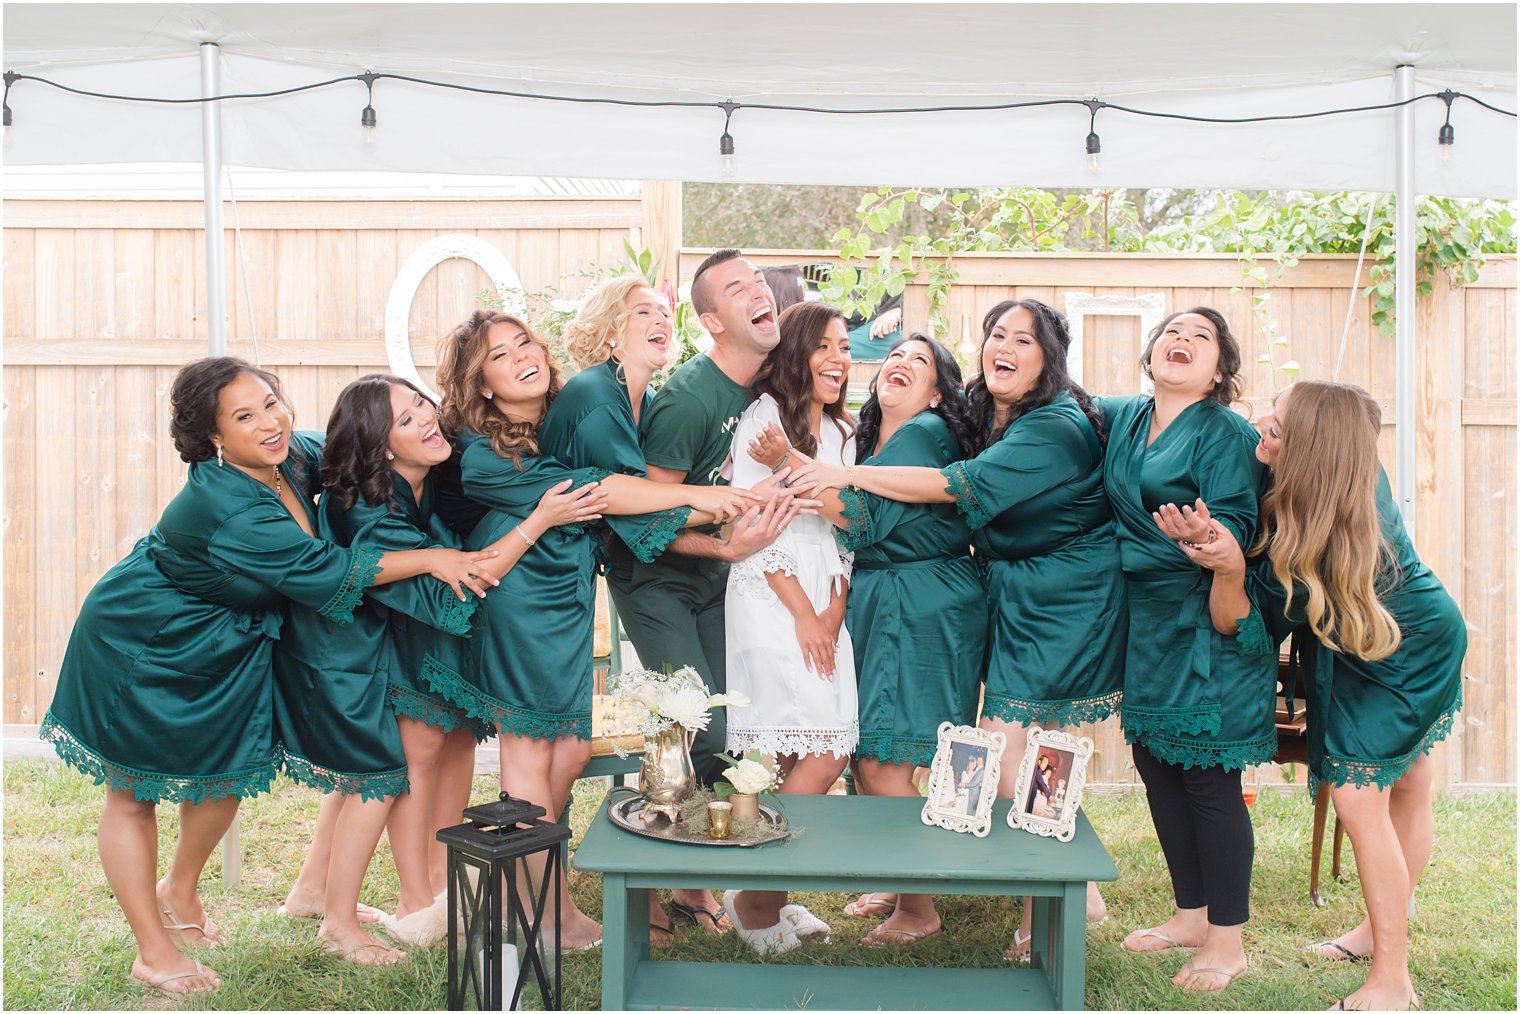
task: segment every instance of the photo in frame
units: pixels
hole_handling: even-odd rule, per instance
[[[1094,748],[1093,740],[1087,737],[1077,737],[1062,731],[1031,728],[1028,733],[1026,750],[1021,762],[1015,786],[1014,801],[1008,816],[1008,825],[1067,843],[1074,837],[1077,814],[1083,797],[1088,763]]]
[[[1006,735],[944,721],[938,728],[938,744],[929,774],[927,795],[921,816],[924,823],[985,838],[989,834],[992,822],[991,813],[997,794],[1000,763],[1006,744]]]

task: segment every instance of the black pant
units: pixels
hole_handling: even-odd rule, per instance
[[[1185,768],[1159,760],[1138,742],[1133,747],[1134,764],[1147,790],[1148,804],[1172,880],[1177,908],[1194,909],[1207,906],[1210,925],[1231,926],[1244,924],[1249,919],[1249,892],[1255,841],[1249,813],[1242,795],[1240,770],[1227,771],[1218,766]]]

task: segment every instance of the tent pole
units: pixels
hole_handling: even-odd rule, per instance
[[[205,102],[201,104],[203,153],[203,191],[206,253],[206,301],[208,356],[227,355],[223,209],[222,194],[222,158],[221,107],[219,102]],[[201,94],[205,97],[221,94],[219,44],[202,42],[200,50]]]
[[[1416,328],[1415,232],[1416,211],[1413,103],[1397,108],[1395,115],[1396,202],[1395,207],[1395,362],[1396,476],[1395,497],[1405,525],[1411,536],[1415,536],[1415,430],[1416,388],[1415,334]],[[1398,102],[1413,98],[1415,91],[1415,68],[1409,64],[1395,68],[1395,95]]]

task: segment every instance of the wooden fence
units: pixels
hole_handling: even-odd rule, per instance
[[[146,532],[183,480],[184,469],[167,438],[167,391],[177,366],[206,352],[199,203],[184,201],[10,201],[5,202],[4,355],[4,714],[6,723],[35,724],[53,696],[53,680],[77,609],[94,581]],[[576,274],[592,264],[620,264],[625,238],[687,273],[704,252],[678,252],[679,187],[653,183],[640,198],[543,198],[479,201],[245,201],[237,209],[241,234],[226,238],[230,350],[279,371],[303,425],[321,429],[336,392],[363,372],[386,369],[383,310],[399,267],[422,243],[448,232],[479,236],[506,254],[529,291],[554,286],[573,296],[584,286]],[[1438,283],[1435,296],[1421,303],[1418,441],[1420,549],[1462,604],[1471,628],[1465,721],[1442,757],[1444,782],[1514,784],[1514,561],[1509,534],[1515,527],[1514,258],[1493,258],[1478,284],[1455,292]],[[1250,363],[1261,345],[1236,263],[1231,258],[1043,255],[964,257],[949,319],[975,336],[981,310],[1007,295],[1034,296],[1061,308],[1069,291],[1125,297],[1159,292],[1166,307],[1204,303],[1220,307],[1242,332]],[[1307,258],[1273,290],[1272,310],[1289,343],[1307,377],[1332,374],[1354,266],[1344,257]],[[472,263],[450,260],[429,272],[410,309],[413,359],[429,375],[437,337],[470,312],[490,279]],[[1132,392],[1138,383],[1139,324],[1134,317],[1095,316],[1085,321],[1083,379],[1095,393]],[[1358,299],[1345,349],[1343,378],[1368,385],[1392,418],[1393,346],[1370,330],[1366,301]],[[1122,739],[1111,724],[1096,730],[1100,750],[1092,782],[1131,781]],[[1252,365],[1247,384],[1257,407],[1274,389],[1272,370]],[[757,257],[767,264],[829,258],[815,252],[781,251]],[[914,286],[906,302],[909,328],[924,318],[923,292]]]

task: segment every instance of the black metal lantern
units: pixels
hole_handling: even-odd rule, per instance
[[[571,834],[568,827],[545,820],[546,809],[501,792],[499,801],[466,809],[462,815],[468,823],[439,830],[436,837],[448,848],[448,1010],[515,1010],[531,969],[537,981],[544,1010],[562,1010],[558,921],[551,941],[540,940],[545,907],[550,897],[557,898],[563,876],[562,847]],[[520,933],[524,946],[510,1003],[503,1003],[503,944],[514,947]],[[537,881],[525,860],[542,855],[545,867]],[[527,890],[525,899],[519,884],[519,862]],[[552,976],[546,953],[552,953]]]

